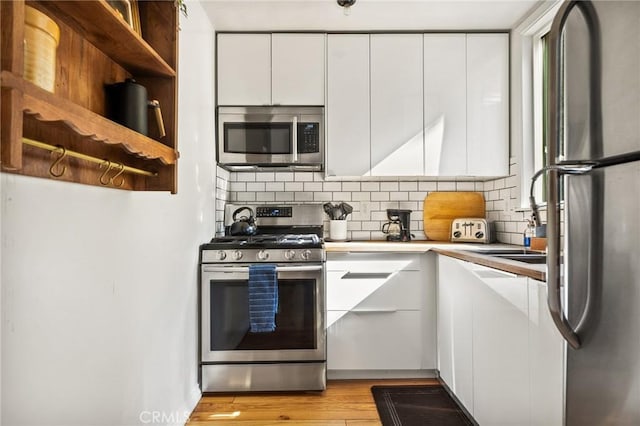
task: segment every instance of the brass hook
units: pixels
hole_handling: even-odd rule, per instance
[[[55,147],[62,151],[61,152],[57,159],[52,163],[49,169],[49,173],[53,176],[55,177],[59,177],[63,176],[66,171],[66,166],[62,166],[60,173],[55,173],[54,170],[56,167],[60,166],[61,161],[62,162],[66,155],[66,149],[62,146],[59,145]]]
[[[125,168],[124,164],[120,163],[116,163],[116,167],[120,168],[119,169],[119,170],[114,176],[110,178],[110,181],[114,186],[119,188],[123,186],[124,182],[125,181],[124,176],[120,176],[124,173],[125,169]],[[118,183],[115,182],[116,177],[117,178],[120,177],[120,182]]]
[[[112,166],[112,162],[106,159],[100,164],[99,168],[101,168],[105,165],[106,169],[102,174],[99,179],[100,183],[103,185],[107,185],[110,183],[111,179],[107,176]]]

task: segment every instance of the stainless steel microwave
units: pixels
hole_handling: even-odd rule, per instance
[[[229,170],[241,170],[283,168],[295,170],[323,170],[324,160],[324,107],[286,107],[275,106],[271,107],[218,107],[218,163]]]

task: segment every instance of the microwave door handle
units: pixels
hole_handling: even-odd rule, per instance
[[[298,148],[297,131],[298,117],[294,115],[292,123],[293,147],[293,153],[292,160],[293,158],[293,163],[297,163],[298,161]]]

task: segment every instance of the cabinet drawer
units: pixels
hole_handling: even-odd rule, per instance
[[[360,312],[329,311],[329,318],[342,315],[328,330],[327,341],[328,369],[341,370],[409,370],[421,368],[422,343],[422,332],[420,311],[403,311],[389,312],[369,310]]]
[[[373,273],[384,272],[392,273],[400,270],[409,271],[421,271],[421,260],[424,255],[418,254],[410,255],[399,253],[330,253],[327,259],[326,265],[328,271],[346,271],[358,273],[361,272],[369,272]]]
[[[351,310],[355,308],[372,309],[420,310],[422,305],[422,287],[427,284],[421,282],[421,273],[417,271],[403,271],[393,273],[352,272],[338,271],[327,271],[327,288],[326,293],[328,310]]]

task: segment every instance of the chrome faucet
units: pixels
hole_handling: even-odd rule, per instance
[[[542,226],[539,216],[539,212],[534,193],[534,187],[535,183],[540,176],[550,170],[558,170],[565,174],[570,174],[581,175],[589,172],[599,163],[590,161],[584,161],[586,162],[566,163],[561,163],[544,167],[536,172],[531,179],[529,201],[532,212],[531,215],[531,220],[533,221],[536,228]]]

